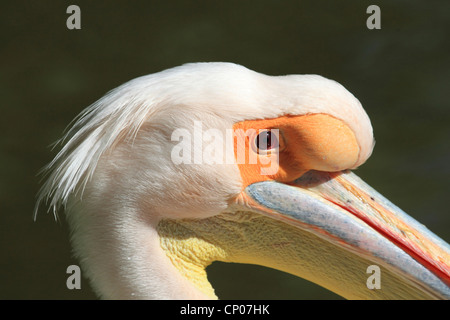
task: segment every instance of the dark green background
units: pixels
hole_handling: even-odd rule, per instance
[[[372,120],[377,144],[372,157],[357,173],[391,200],[446,240],[450,241],[449,189],[450,179],[450,104],[449,100],[450,78],[450,1],[375,1],[381,8],[382,30],[367,30],[366,25],[368,1],[113,1],[2,1],[0,8],[0,131],[0,299],[66,299],[95,298],[85,279],[80,290],[69,291],[66,287],[66,266],[77,263],[71,257],[65,220],[56,223],[43,207],[36,223],[32,221],[32,212],[40,181],[36,174],[55,154],[48,146],[57,139],[68,124],[82,109],[99,98],[107,91],[132,78],[189,62],[210,61],[226,61],[238,63],[257,71],[273,75],[296,73],[315,73],[337,80],[359,98]],[[280,272],[259,267],[216,263],[208,269],[210,279],[220,298],[285,299],[335,299],[339,297],[310,283]],[[81,7],[82,29],[71,31],[66,28],[66,9],[71,3]]]

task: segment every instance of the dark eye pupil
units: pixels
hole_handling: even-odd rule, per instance
[[[264,131],[259,134],[258,135],[256,139],[256,145],[258,149],[264,150],[268,150],[273,148],[276,147],[276,137],[272,135],[271,131],[267,130],[268,131]]]

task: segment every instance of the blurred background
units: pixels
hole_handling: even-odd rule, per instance
[[[450,36],[450,1],[375,1],[381,9],[381,30],[369,30],[366,26],[368,1],[139,1],[41,1],[2,1],[0,5],[0,133],[0,299],[96,299],[84,278],[81,291],[66,289],[66,267],[77,262],[72,257],[65,220],[57,222],[42,207],[36,223],[32,219],[35,197],[40,185],[37,173],[56,153],[48,146],[59,138],[65,128],[78,113],[109,90],[133,78],[189,62],[225,61],[238,63],[256,71],[272,75],[314,73],[336,80],[359,98],[371,118],[377,143],[373,155],[356,173],[392,201],[450,243],[450,218],[448,201],[450,186]],[[209,278],[221,299],[341,299],[332,293],[306,281],[275,270],[249,265],[215,263],[208,268]],[[81,8],[81,30],[68,30],[66,8],[74,3]]]

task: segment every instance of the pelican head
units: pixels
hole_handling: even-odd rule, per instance
[[[64,145],[51,163],[46,167],[47,179],[39,194],[36,209],[43,200],[56,212],[63,205],[71,232],[71,241],[83,271],[100,297],[118,299],[204,299],[217,298],[204,269],[214,261],[257,264],[281,270],[310,280],[348,299],[450,299],[449,246],[349,171],[363,164],[373,152],[374,140],[370,120],[358,100],[340,84],[317,75],[268,76],[231,63],[194,63],[134,79],[111,91],[81,113],[63,139]],[[379,289],[368,286],[369,268],[377,268],[381,278]]]

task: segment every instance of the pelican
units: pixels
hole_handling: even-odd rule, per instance
[[[57,215],[62,206],[71,232],[71,243],[82,270],[101,299],[217,299],[216,295],[204,269],[214,261],[255,264],[277,269],[311,281],[348,299],[450,299],[450,252],[448,244],[374,190],[351,171],[362,165],[373,152],[374,138],[370,120],[359,101],[339,83],[317,75],[268,76],[233,63],[210,62],[187,64],[134,79],[109,92],[81,113],[60,141],[63,146],[54,159],[44,169],[47,178],[38,195],[35,214],[43,201]],[[370,287],[371,268],[378,271],[379,287]]]

